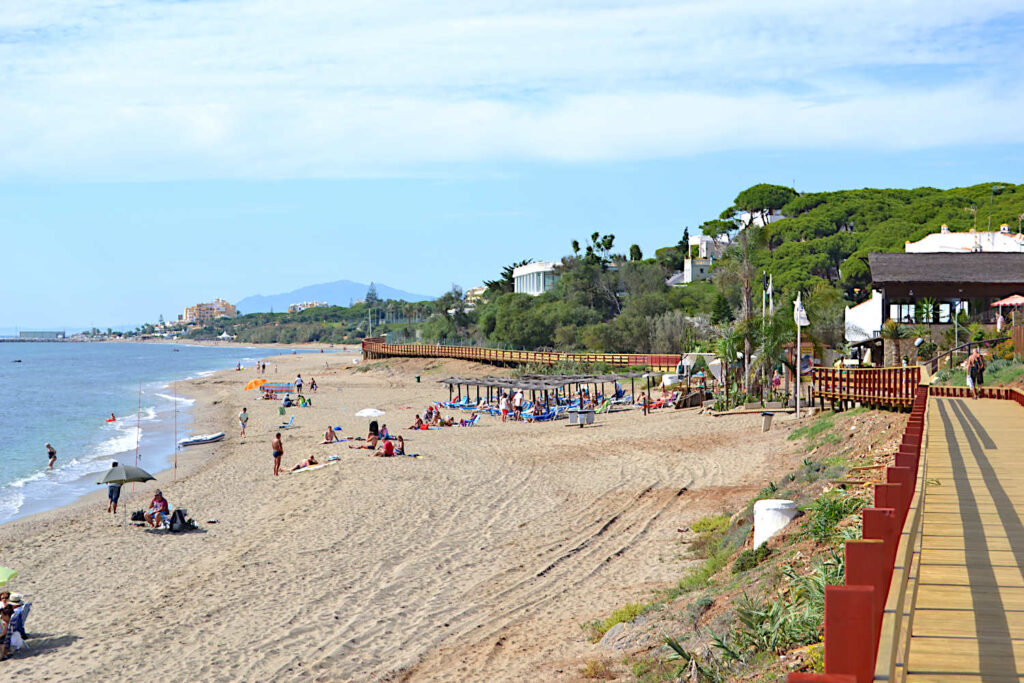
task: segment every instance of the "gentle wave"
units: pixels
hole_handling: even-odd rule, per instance
[[[155,395],[161,398],[174,402],[177,402],[189,406],[195,403],[195,399],[185,397],[177,396],[170,395],[161,393],[156,393]]]

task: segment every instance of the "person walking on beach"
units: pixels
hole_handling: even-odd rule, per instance
[[[45,447],[46,447],[48,453],[48,457],[49,461],[48,468],[52,470],[57,458],[57,453],[55,448],[51,444],[47,443]]]
[[[272,441],[273,467],[273,476],[279,476],[280,469],[282,458],[284,453],[284,449],[280,433],[278,432]]]
[[[297,393],[302,393],[303,381],[300,373],[296,379],[294,383]]]
[[[524,398],[523,392],[519,388],[516,392],[513,398],[514,418],[515,421],[522,421],[522,409]]]
[[[316,384],[315,378],[310,378],[310,383],[309,387],[311,392],[316,392],[318,387],[317,386],[317,382]]]
[[[240,437],[246,437],[246,430],[247,422],[249,418],[246,407],[244,407],[238,415],[238,419],[240,426]]]
[[[121,484],[110,483],[112,484],[108,484],[108,513],[116,513],[118,504],[119,497],[121,490]],[[119,466],[117,461],[113,461],[111,465],[112,468]]]
[[[502,392],[499,404],[501,415],[501,420],[503,423],[507,421],[507,417],[509,412],[509,401],[507,393]]]

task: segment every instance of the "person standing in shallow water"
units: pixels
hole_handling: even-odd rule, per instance
[[[57,453],[55,448],[51,444],[47,443],[46,447],[48,454],[48,461],[49,459],[48,469],[52,470],[57,458]]]

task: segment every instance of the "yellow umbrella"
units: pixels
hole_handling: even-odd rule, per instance
[[[247,391],[258,388],[267,382],[269,380],[263,379],[254,379],[249,382],[244,388],[245,391]]]

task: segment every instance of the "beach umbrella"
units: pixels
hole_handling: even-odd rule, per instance
[[[18,576],[18,571],[4,567],[0,567],[0,586],[4,586],[11,580]]]
[[[264,379],[254,379],[247,383],[245,387],[244,386],[244,391],[247,391],[255,389],[265,384],[268,380]]]
[[[1016,294],[995,302],[991,305],[992,307],[1013,306],[1020,306],[1024,305],[1024,296]]]
[[[156,480],[153,476],[144,470],[135,466],[123,465],[119,465],[110,469],[97,484],[116,484],[123,485],[124,483],[141,482]]]
[[[97,484],[113,484],[122,485],[126,483],[151,481],[156,479],[152,475],[139,467],[124,465],[120,465],[111,468]],[[127,508],[122,505],[123,515],[123,528],[127,526]]]
[[[373,408],[365,408],[355,413],[355,417],[373,418],[385,416],[385,412],[381,410]]]

